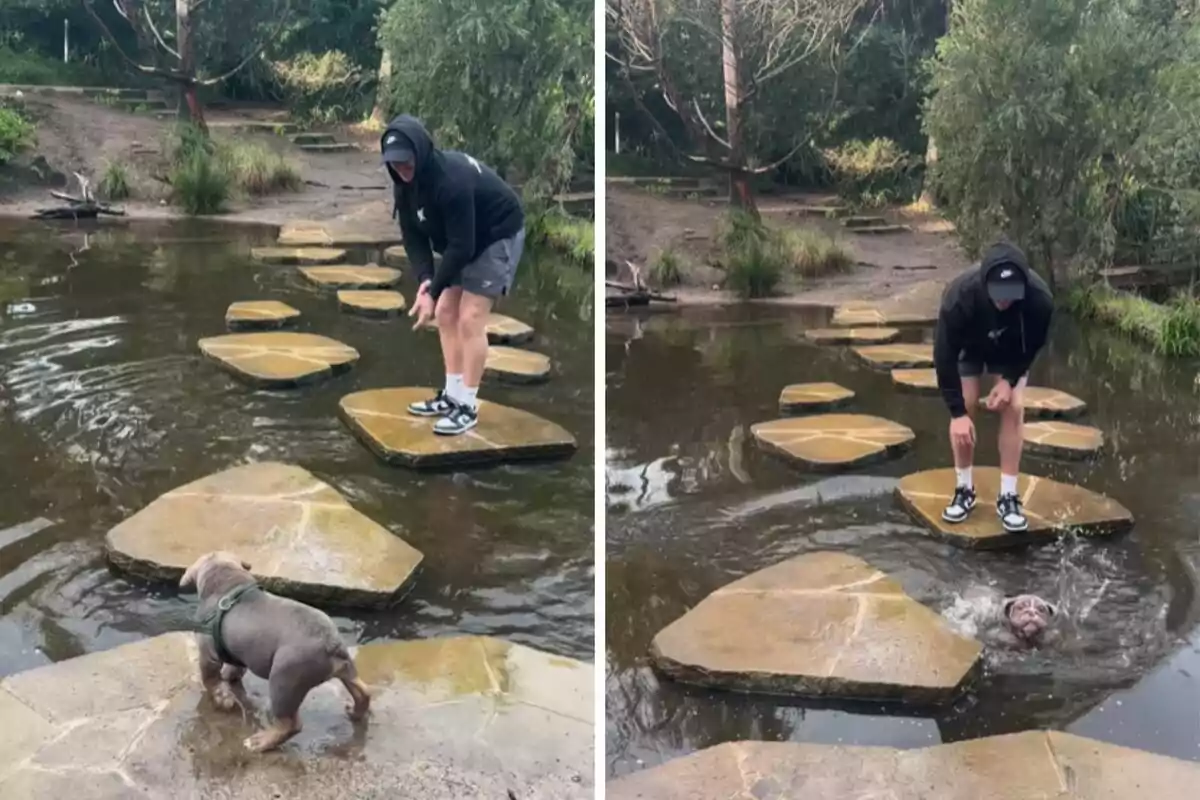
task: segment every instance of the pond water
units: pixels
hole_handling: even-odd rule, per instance
[[[827,323],[829,311],[747,307],[655,315],[611,314],[606,323],[607,395],[607,770],[612,778],[722,742],[746,739],[915,747],[1043,726],[1200,761],[1200,435],[1197,363],[1163,362],[1128,342],[1060,317],[1052,340],[1033,371],[1032,383],[1073,393],[1089,403],[1084,421],[1103,429],[1111,447],[1094,463],[1066,463],[1026,456],[1022,469],[1114,496],[1138,519],[1132,534],[1109,540],[1068,540],[1029,550],[970,553],[933,540],[892,499],[897,478],[915,471],[951,465],[946,414],[940,398],[898,393],[886,373],[869,369],[844,348],[809,345],[800,332]],[[1060,640],[1040,650],[1017,652],[985,637],[985,675],[975,689],[948,708],[902,712],[879,704],[817,702],[688,688],[652,671],[647,656],[653,636],[723,584],[796,555],[821,550],[846,551],[891,574],[911,596],[936,610],[961,631],[979,621],[971,599],[990,592],[1034,592],[1060,603],[1065,618]],[[900,459],[837,476],[806,474],[755,448],[748,426],[778,417],[778,396],[785,383],[834,381],[858,393],[851,410],[887,417],[915,429],[914,448]],[[995,464],[995,421],[981,421],[978,464]],[[929,330],[906,331],[911,341],[929,340]]]
[[[498,309],[533,325],[539,334],[531,347],[550,356],[556,374],[543,386],[510,387],[485,381],[483,397],[533,412],[563,425],[581,446],[570,460],[431,474],[384,466],[336,418],[337,399],[348,393],[374,387],[440,384],[442,371],[435,333],[412,331],[408,318],[381,322],[341,313],[334,298],[306,284],[295,268],[254,265],[249,249],[273,243],[274,229],[194,223],[108,225],[88,228],[8,222],[0,226],[5,253],[0,268],[0,676],[188,626],[196,599],[125,580],[109,571],[103,556],[103,537],[111,527],[176,486],[242,463],[275,460],[296,464],[335,486],[354,506],[425,553],[412,593],[392,610],[335,617],[346,639],[355,642],[485,633],[582,660],[593,660],[594,501],[593,324],[579,295],[558,287],[555,275],[575,268],[533,251],[523,263],[514,294]],[[224,311],[232,300],[280,299],[303,312],[298,330],[325,334],[358,348],[363,358],[350,372],[312,388],[263,392],[245,387],[198,353],[197,339],[224,332]]]

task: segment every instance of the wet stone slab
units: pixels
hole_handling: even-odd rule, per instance
[[[807,340],[816,344],[831,345],[864,344],[882,344],[894,342],[900,335],[900,330],[895,328],[879,327],[867,327],[863,328],[831,328],[806,330],[804,334]]]
[[[404,267],[408,266],[409,262],[405,248],[401,245],[388,247],[384,250],[383,257],[384,263],[389,266]]]
[[[234,331],[278,329],[293,323],[302,315],[299,311],[286,303],[275,301],[243,301],[230,304],[226,314],[226,324],[229,329]]]
[[[1054,420],[1027,422],[1022,426],[1026,452],[1072,459],[1082,459],[1094,456],[1102,450],[1104,445],[1104,434],[1099,429],[1089,426]]]
[[[854,303],[841,305],[835,310],[831,322],[832,326],[841,327],[912,325],[935,325],[937,320],[936,313],[929,313],[891,308],[871,303]]]
[[[938,614],[909,598],[895,581],[858,558],[843,553],[821,552],[797,557],[747,576],[716,591],[653,638],[651,653],[656,668],[682,682],[735,691],[832,698],[896,701],[911,704],[934,704],[952,701],[977,673],[982,646],[953,632]]]
[[[1062,391],[1044,387],[1028,386],[1023,390],[1023,398],[1026,419],[1070,419],[1083,415],[1086,411],[1086,403],[1079,398]],[[985,407],[986,395],[980,399],[981,406]]]
[[[265,682],[249,674],[244,683],[254,707],[247,713],[218,711],[201,692],[193,635],[171,633],[15,675],[0,683],[0,711],[6,723],[0,737],[0,796],[7,799],[136,800],[175,798],[182,800],[388,800],[399,796],[436,800],[509,797],[584,800],[593,797],[593,666],[492,638],[471,636],[365,645],[351,651],[373,696],[371,713],[364,723],[352,724],[344,714],[345,691],[333,681],[311,691],[300,710],[304,731],[276,752],[256,756],[245,751],[241,741],[264,724],[269,703]]]
[[[277,243],[282,247],[329,247],[344,248],[351,247],[384,248],[396,245],[402,241],[398,231],[355,230],[329,224],[312,221],[299,221],[282,226]]]
[[[265,247],[252,249],[251,254],[253,259],[262,263],[284,265],[315,265],[336,264],[345,260],[347,254],[345,249],[321,247]]]
[[[467,433],[456,436],[440,436],[433,432],[434,419],[413,416],[406,411],[411,403],[428,399],[436,393],[433,388],[405,387],[362,391],[342,398],[339,405],[343,421],[367,447],[388,463],[417,468],[434,468],[565,457],[575,453],[577,441],[561,426],[527,412],[482,400],[480,404],[478,425]]]
[[[1069,530],[1084,535],[1111,535],[1129,531],[1134,521],[1131,513],[1117,501],[1081,487],[1025,474],[1019,476],[1018,488],[1029,524],[1029,531],[1019,534],[1006,533],[998,519],[995,506],[1000,480],[999,469],[992,467],[974,467],[973,476],[979,502],[966,522],[956,524],[946,523],[940,515],[949,502],[956,483],[954,468],[935,469],[908,475],[901,480],[896,489],[896,496],[901,505],[936,537],[965,548],[1000,548],[1054,540],[1059,534]]]
[[[855,395],[853,391],[834,383],[819,382],[788,385],[782,390],[779,401],[781,413],[792,414],[823,412],[843,407],[851,402]]]
[[[490,313],[486,325],[487,336],[490,344],[517,345],[528,342],[534,337],[535,331],[531,326],[514,318],[502,314]],[[426,330],[437,331],[436,321],[431,321]]]
[[[310,282],[323,288],[334,289],[385,289],[393,286],[400,281],[402,274],[399,270],[387,267],[369,266],[340,265],[336,266],[305,267],[299,271]]]
[[[935,369],[929,368],[919,369],[894,369],[890,372],[893,383],[899,389],[920,394],[935,395],[939,393]]]
[[[931,367],[933,363],[933,346],[929,344],[902,344],[873,345],[852,348],[853,352],[861,359],[874,368],[888,370],[903,368]]]
[[[852,414],[822,414],[814,416],[783,419],[752,425],[751,433],[758,445],[767,451],[811,469],[829,471],[852,468],[898,455],[906,450],[916,436],[910,428],[876,416]]]
[[[360,357],[355,349],[336,340],[315,334],[284,332],[230,334],[202,339],[198,342],[200,351],[240,379],[252,385],[265,388],[288,388],[324,380],[350,368]]]
[[[149,580],[175,583],[199,556],[214,550],[229,550],[250,563],[253,575],[270,591],[313,603],[344,606],[383,607],[399,599],[421,561],[423,555],[394,534],[353,508],[335,489],[298,466],[269,462],[236,467],[190,483],[165,494],[111,530],[106,537],[106,553],[115,568]]]
[[[406,300],[399,292],[382,290],[341,290],[336,293],[340,310],[347,312],[375,318],[395,318],[406,308]]]
[[[547,381],[550,375],[551,365],[549,357],[540,353],[504,346],[490,346],[485,367],[486,372],[508,382],[533,384]]]
[[[607,783],[607,800],[724,800],[735,797],[762,800],[836,800],[854,798],[888,800],[1152,800],[1191,800],[1200,777],[1200,765],[1055,731],[1031,731],[913,749],[747,741],[722,744]]]

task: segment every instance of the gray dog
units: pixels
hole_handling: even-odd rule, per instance
[[[1052,620],[1058,613],[1057,606],[1035,595],[1023,594],[1005,599],[1003,606],[1003,614],[1010,631],[1019,641],[1032,645],[1040,644],[1045,639]]]
[[[276,748],[301,731],[298,709],[311,689],[336,677],[352,696],[346,712],[353,721],[363,720],[369,710],[370,696],[366,685],[358,678],[355,665],[332,620],[321,611],[292,600],[275,596],[260,588],[248,570],[252,567],[230,552],[218,551],[201,556],[184,574],[179,585],[184,589],[195,586],[200,599],[198,618],[204,632],[198,634],[201,680],[216,706],[227,711],[239,706],[240,682],[247,669],[268,682],[274,724],[244,740],[245,747],[258,753]]]

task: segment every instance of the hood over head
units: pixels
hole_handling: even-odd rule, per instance
[[[1029,282],[1029,266],[1025,256],[1021,249],[1011,244],[1001,242],[991,246],[986,252],[981,260],[980,272],[986,293],[994,301],[1018,301],[1023,299]]]
[[[407,114],[395,117],[381,136],[381,151],[385,165],[394,182],[399,182],[399,178],[388,163],[393,156],[402,161],[414,160],[415,174],[419,174],[433,162],[437,151],[431,136],[419,119]]]

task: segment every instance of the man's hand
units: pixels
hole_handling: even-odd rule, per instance
[[[434,316],[435,306],[433,298],[428,292],[428,281],[420,289],[412,307],[409,312],[408,316],[412,317],[415,315],[417,319],[413,326],[414,331],[419,329],[428,325]]]
[[[949,428],[952,445],[962,447],[975,444],[976,438],[975,427],[971,418],[968,414],[952,419]]]
[[[431,284],[431,279],[426,279],[420,283],[417,295],[419,299],[423,295],[428,294]]]
[[[1006,380],[999,379],[987,397],[986,404],[987,410],[995,412],[1002,411],[1008,407],[1012,400],[1013,388]]]

